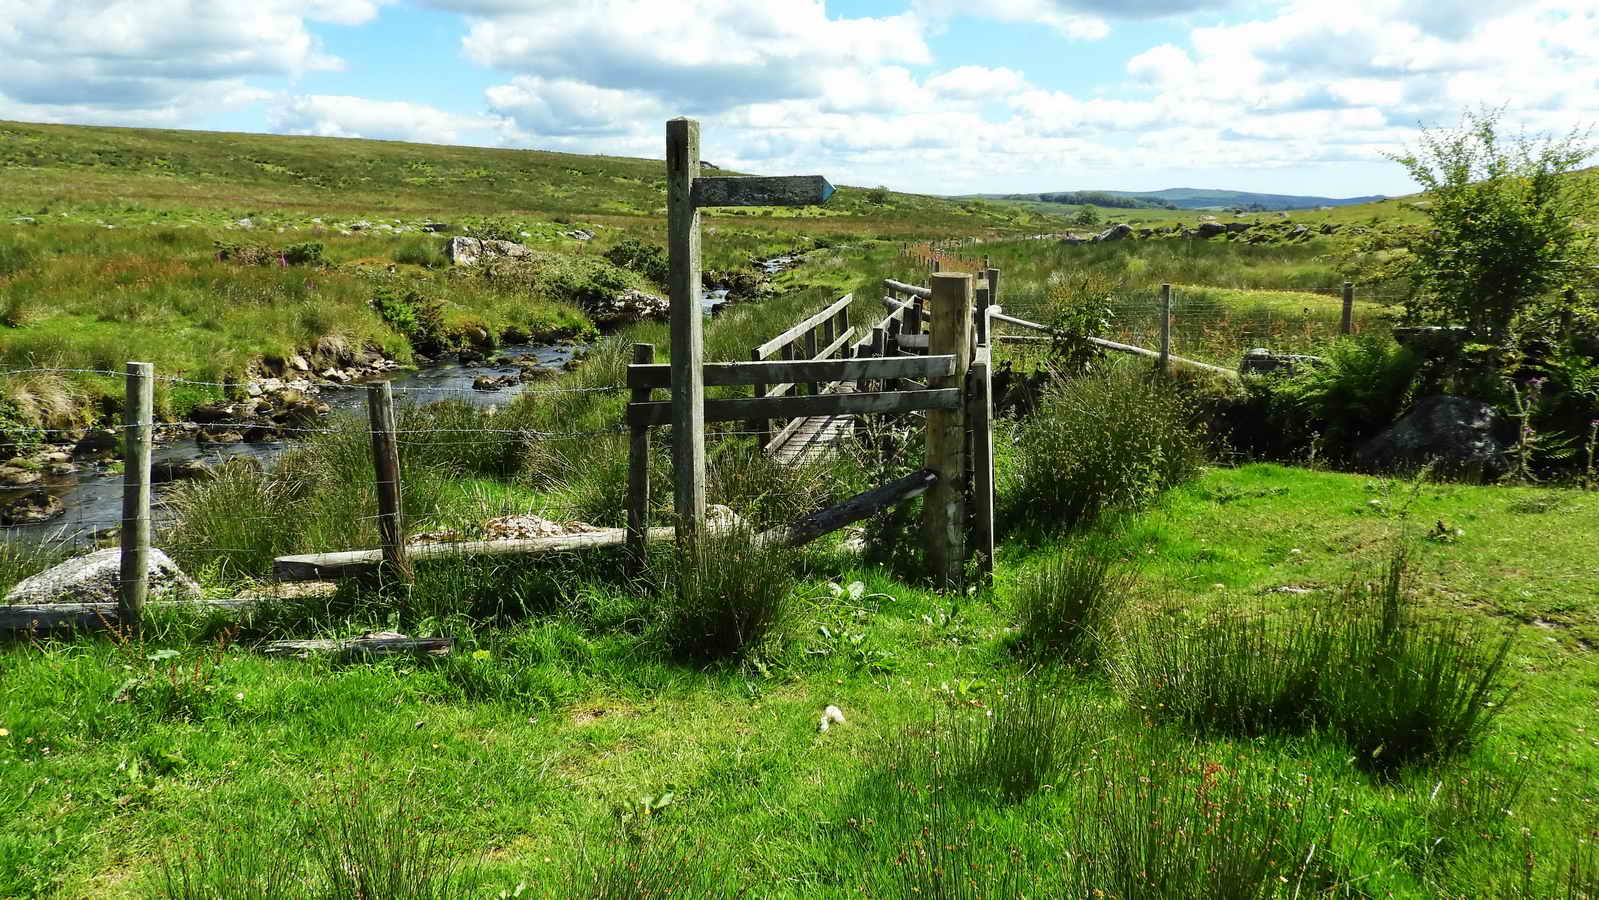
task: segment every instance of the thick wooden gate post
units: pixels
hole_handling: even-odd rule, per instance
[[[649,426],[635,423],[630,428],[629,461],[627,492],[627,531],[626,536],[628,575],[636,579],[643,573],[647,559],[648,505],[651,492],[649,469],[651,446]],[[655,360],[655,348],[653,344],[635,342],[632,353],[632,363],[643,365],[653,364]],[[631,395],[632,402],[649,402],[651,393],[649,388],[634,388]]]
[[[924,499],[923,528],[927,557],[934,579],[946,586],[958,585],[964,575],[966,507],[964,494],[965,454],[965,404],[951,410],[929,410],[926,418],[927,468],[937,474],[939,480]],[[929,388],[964,387],[972,353],[974,289],[972,276],[964,273],[938,273],[931,277],[931,323],[928,355],[953,355],[956,368],[951,376],[929,379]]]
[[[705,470],[702,292],[700,261],[700,212],[693,199],[694,180],[700,175],[700,134],[698,121],[678,117],[667,122],[666,145],[670,321],[671,325],[671,355],[674,494],[677,544],[685,547],[703,527],[706,509]]]
[[[410,581],[412,573],[406,550],[400,465],[395,433],[397,429],[391,384],[387,381],[368,385],[368,406],[378,502],[378,523],[383,554],[385,573],[403,583]]]
[[[1353,333],[1353,318],[1354,286],[1352,282],[1344,281],[1342,287],[1341,295],[1342,301],[1342,308],[1340,324],[1340,334],[1348,336]]]
[[[151,525],[150,514],[152,485],[151,460],[153,441],[153,363],[129,362],[126,367],[124,423],[124,478],[118,601],[120,622],[135,636],[142,629],[142,613],[147,599]]]

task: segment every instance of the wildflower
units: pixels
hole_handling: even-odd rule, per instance
[[[472,652],[472,657],[474,660],[485,661],[491,659],[491,652],[485,649],[480,649]]]
[[[8,729],[0,727],[0,738],[9,737],[10,733]]]

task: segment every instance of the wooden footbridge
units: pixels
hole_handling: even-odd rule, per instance
[[[888,312],[880,321],[858,331],[849,321],[854,295],[849,293],[750,351],[754,363],[771,360],[798,361],[893,359],[925,356],[929,347],[927,303],[932,289],[885,279],[882,302]],[[830,411],[778,422],[768,419],[754,420],[748,425],[767,454],[786,463],[800,464],[831,453],[838,444],[856,431],[857,412]],[[845,379],[828,382],[786,382],[774,385],[754,384],[752,394],[756,398],[838,395],[871,391],[871,378]],[[987,317],[1000,311],[990,303],[996,295],[999,270],[989,269],[978,273],[974,282],[973,344],[987,344]],[[895,391],[905,387],[925,389],[928,383],[911,378],[884,378],[880,390]]]

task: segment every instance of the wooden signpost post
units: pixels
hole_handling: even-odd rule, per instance
[[[666,151],[672,395],[673,461],[677,537],[680,547],[689,543],[703,526],[706,510],[704,422],[703,321],[700,251],[700,208],[722,206],[799,206],[825,203],[835,190],[823,176],[757,177],[700,177],[700,130],[698,121],[681,117],[666,122]]]

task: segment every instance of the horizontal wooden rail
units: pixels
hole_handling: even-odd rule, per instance
[[[1090,343],[1102,348],[1158,360],[1160,356],[1159,352],[1135,346],[1090,336],[1084,339]],[[1236,379],[1240,377],[1234,370],[1176,356],[1170,356],[1171,363],[1224,375]],[[993,314],[991,319],[1047,333],[1053,335],[1060,334],[1057,330],[1044,325],[1003,314]]]
[[[736,386],[785,382],[833,381],[909,377],[947,376],[954,372],[954,356],[944,355],[908,359],[868,357],[848,359],[711,363],[704,366],[704,383],[708,386]],[[627,383],[628,388],[670,388],[670,365],[642,365],[628,366]]]
[[[794,342],[812,329],[822,324],[848,306],[853,302],[853,294],[846,294],[822,310],[791,327],[776,337],[755,348],[756,352],[763,360],[782,347]]]
[[[598,531],[531,539],[444,543],[421,543],[407,545],[406,552],[412,561],[473,556],[539,554],[574,551],[622,545],[626,538],[626,529],[603,529]],[[378,568],[384,558],[380,549],[338,552],[279,557],[273,562],[273,578],[278,581],[330,580],[370,573]],[[673,527],[650,528],[647,536],[650,541],[671,540],[676,535]]]
[[[922,287],[905,283],[890,279],[884,279],[883,284],[890,289],[926,299],[931,298],[932,292],[930,288]]]
[[[776,397],[705,400],[704,417],[705,422],[739,420],[788,418],[855,413],[884,413],[923,409],[956,409],[961,401],[959,388],[937,390],[865,392]],[[628,404],[626,418],[629,425],[662,425],[670,423],[672,404],[668,401]]]

